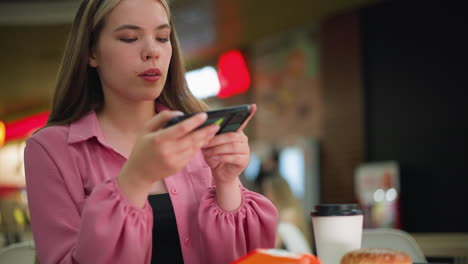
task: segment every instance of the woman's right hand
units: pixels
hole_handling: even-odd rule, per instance
[[[132,202],[141,207],[145,204],[149,190],[154,182],[174,174],[184,167],[201,148],[205,144],[214,137],[219,128],[217,125],[211,125],[195,130],[199,126],[207,119],[206,113],[199,113],[181,122],[164,129],[165,124],[172,118],[182,114],[176,111],[162,111],[149,120],[143,129],[134,146],[131,153],[118,178],[119,184],[122,190]]]

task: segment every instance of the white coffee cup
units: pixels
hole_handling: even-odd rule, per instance
[[[362,236],[363,224],[363,215],[357,204],[321,204],[315,206],[315,211],[311,212],[315,244],[317,251],[317,255],[323,264],[340,264],[340,261],[343,255],[352,250],[356,249],[360,249]]]

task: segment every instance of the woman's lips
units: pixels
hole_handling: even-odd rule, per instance
[[[153,75],[155,76],[147,75],[140,75],[140,77],[146,81],[153,82],[157,81],[159,80],[161,76],[159,75]]]
[[[161,72],[159,69],[155,68],[150,68],[152,69],[149,69],[140,74],[139,73],[139,78],[140,77],[146,81],[150,82],[154,82],[159,80],[161,77]]]

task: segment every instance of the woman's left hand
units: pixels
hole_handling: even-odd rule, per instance
[[[232,132],[221,134],[216,136],[206,145],[202,149],[206,162],[211,168],[216,185],[223,184],[231,184],[237,181],[238,177],[247,166],[248,166],[250,157],[250,151],[248,143],[248,138],[242,130],[245,127],[257,110],[256,105],[252,104],[251,107],[251,113],[246,122],[239,128],[237,132]]]

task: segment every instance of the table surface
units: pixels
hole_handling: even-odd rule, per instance
[[[468,233],[411,233],[411,236],[415,239],[417,243],[421,248],[425,256],[438,257],[468,257]]]

